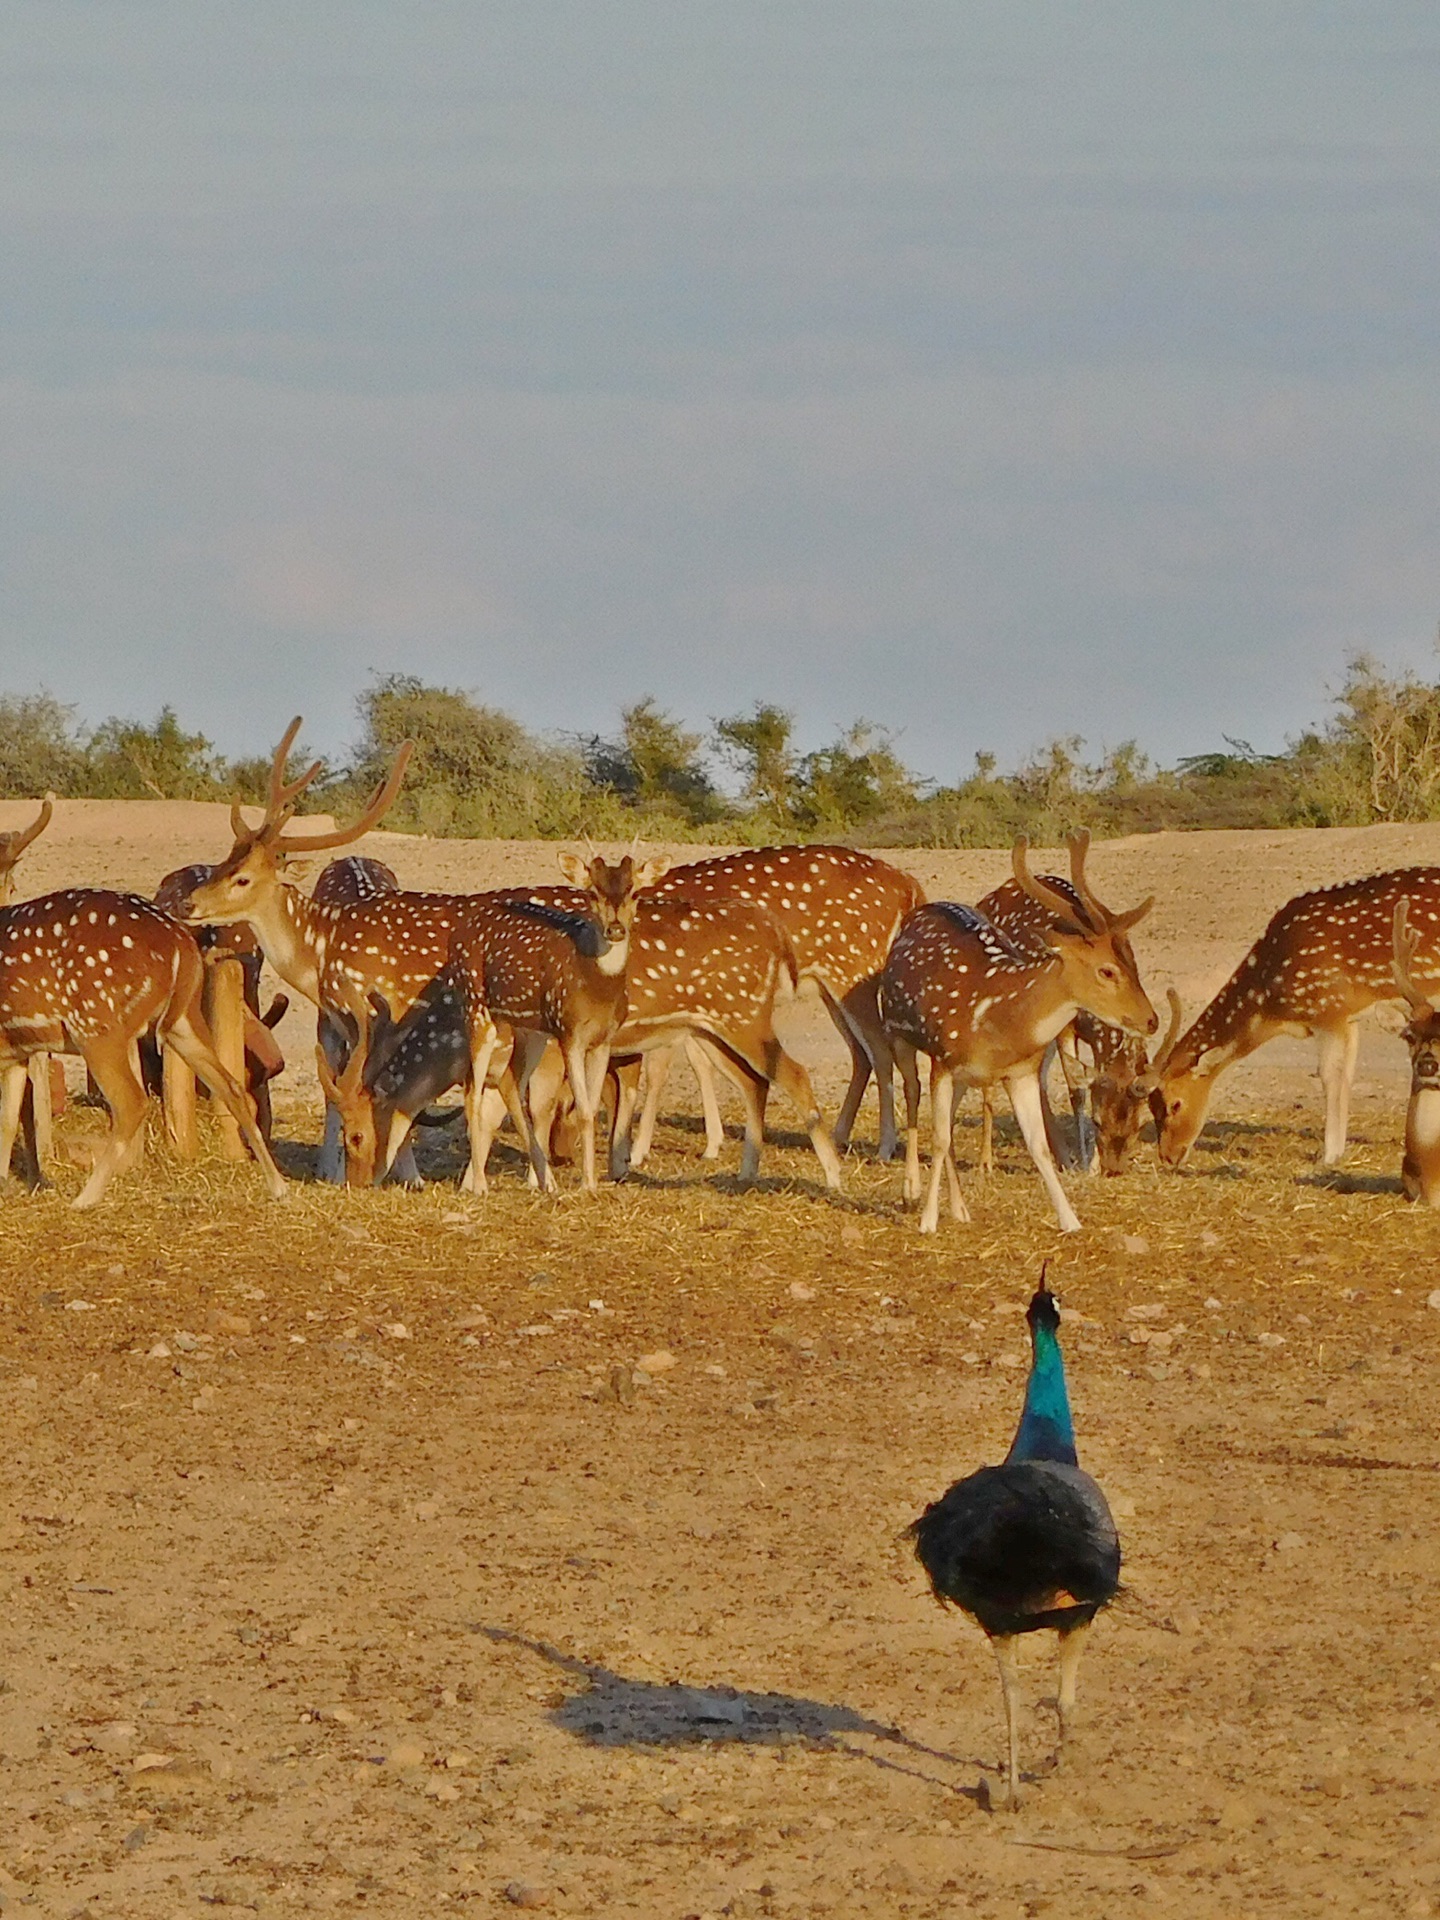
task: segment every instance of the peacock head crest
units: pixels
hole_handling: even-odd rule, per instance
[[[1042,1267],[1039,1285],[1028,1306],[1026,1318],[1033,1335],[1042,1328],[1057,1334],[1060,1326],[1059,1303],[1046,1284],[1047,1262]]]

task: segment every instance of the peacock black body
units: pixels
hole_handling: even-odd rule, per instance
[[[1017,1691],[1013,1648],[1017,1636],[1049,1628],[1060,1636],[1060,1727],[1062,1744],[1074,1698],[1074,1682],[1083,1635],[1098,1611],[1118,1592],[1121,1550],[1113,1519],[1100,1486],[1079,1467],[1059,1339],[1059,1312],[1043,1276],[1027,1312],[1032,1342],[1032,1365],[1019,1426],[1004,1464],[982,1468],[956,1483],[912,1525],[916,1551],[937,1598],[970,1613],[995,1644],[1005,1694],[1010,1738],[1009,1794],[1012,1807],[1018,1799]]]

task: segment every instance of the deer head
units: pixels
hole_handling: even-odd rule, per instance
[[[291,855],[313,853],[353,843],[376,825],[396,798],[414,745],[412,741],[401,742],[389,774],[357,819],[347,826],[326,831],[286,832],[301,794],[312,784],[322,768],[317,760],[292,782],[285,779],[285,763],[302,722],[297,715],[288,728],[273,757],[264,815],[257,827],[248,825],[239,802],[231,806],[231,823],[235,841],[229,854],[189,896],[184,918],[218,924],[253,918],[265,900],[275,900],[284,861]]]
[[[1151,1099],[1165,1072],[1181,1029],[1183,1014],[1179,993],[1172,987],[1167,990],[1170,1018],[1166,1035],[1156,1053],[1148,1060],[1142,1042],[1130,1041],[1102,1065],[1091,1086],[1092,1113],[1101,1172],[1109,1178],[1124,1173],[1129,1162]]]
[[[1058,956],[1074,999],[1101,1019],[1132,1033],[1154,1034],[1160,1021],[1142,986],[1128,932],[1153,908],[1153,896],[1125,913],[1113,913],[1102,905],[1087,884],[1084,871],[1090,836],[1081,831],[1069,841],[1072,876],[1078,903],[1029,872],[1027,840],[1023,836],[1013,845],[1012,862],[1016,882],[1027,895],[1045,908],[1049,919],[1038,932]]]

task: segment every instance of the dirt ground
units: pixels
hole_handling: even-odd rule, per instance
[[[648,1915],[1314,1916],[1440,1914],[1437,1360],[1440,1221],[1403,1204],[1397,1184],[1404,1059],[1390,1019],[1366,1034],[1350,1158],[1340,1174],[1316,1174],[1320,1111],[1310,1048],[1275,1046],[1229,1077],[1188,1171],[1070,1184],[1086,1231],[1061,1239],[1011,1127],[990,1185],[963,1169],[975,1222],[924,1242],[899,1207],[899,1173],[852,1152],[838,1199],[781,1111],[757,1191],[703,1165],[682,1073],[647,1175],[598,1195],[530,1196],[507,1147],[487,1201],[458,1194],[459,1142],[434,1136],[426,1191],[332,1192],[306,1179],[319,1126],[311,1076],[286,1077],[277,1124],[292,1197],[270,1204],[250,1167],[152,1157],[88,1217],[67,1210],[81,1171],[58,1164],[55,1191],[0,1205],[0,1397],[8,1429],[0,1496],[0,1911],[76,1917],[515,1910]],[[1004,1744],[1000,1692],[982,1634],[932,1603],[900,1533],[926,1500],[1009,1444],[1024,1380],[1023,1306],[1046,1256],[1061,1298],[1082,1461],[1108,1490],[1125,1544],[1125,1597],[1097,1624],[1081,1675],[1082,1727],[1056,1773],[1048,1645],[1028,1663],[1027,1804],[1014,1818],[985,1810]],[[1195,1007],[1292,891],[1383,866],[1440,859],[1437,829],[1156,837],[1096,848],[1097,890],[1119,904],[1158,894],[1136,944],[1156,996],[1171,978]],[[24,868],[25,891],[85,881],[150,889],[167,867],[224,851],[221,809],[67,804]],[[372,839],[408,883],[455,887],[550,876],[553,848]],[[1003,853],[905,856],[933,894],[971,900],[1006,871]],[[805,1002],[786,1021],[832,1109],[841,1084],[838,1048]],[[82,1107],[61,1128],[73,1146],[102,1123]],[[306,1021],[291,1016],[286,1050],[308,1058]]]

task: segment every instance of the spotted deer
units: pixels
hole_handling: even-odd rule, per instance
[[[1075,1118],[1078,1165],[1114,1178],[1127,1168],[1148,1109],[1148,1102],[1174,1046],[1181,1015],[1179,997],[1170,989],[1171,1022],[1166,1038],[1152,1061],[1144,1040],[1081,1009],[1053,1044],[1061,1064]],[[1051,917],[1046,907],[1029,895],[1012,878],[977,901],[977,909],[1024,950],[1045,958],[1044,929]],[[1090,843],[1089,830],[1081,829],[1070,840],[1071,876],[1041,875],[1043,885],[1067,899],[1073,915],[1084,913],[1087,897],[1093,902],[1084,871]],[[993,1171],[993,1089],[982,1089],[981,1173]],[[1053,1157],[1061,1160],[1042,1069],[1040,1091]],[[1122,956],[1135,967],[1133,951],[1122,934]]]
[[[133,1166],[143,1152],[145,1095],[137,1064],[138,1040],[152,1025],[163,1044],[176,1050],[233,1117],[277,1199],[286,1189],[241,1087],[216,1056],[200,1007],[203,965],[195,937],[146,899],[97,889],[69,889],[0,909],[0,1177],[6,1176],[23,1114],[27,1059],[40,1052],[79,1052],[112,1112],[111,1133],[95,1156],[92,1172],[73,1204],[84,1209],[98,1203],[114,1174]]]
[[[324,1063],[319,1078],[325,1101],[324,1131],[316,1163],[316,1179],[329,1183],[369,1184],[375,1173],[350,1175],[350,1150],[343,1138],[347,1123],[331,1089],[341,1083],[347,1088],[352,1105],[356,1085],[366,1070],[363,1059],[347,1077],[347,1068],[358,1043],[356,1028],[378,996],[372,988],[361,1006],[353,1007],[348,1021],[321,1008],[317,1015],[317,1063]],[[310,896],[312,906],[322,910],[345,909],[402,892],[398,878],[387,864],[370,856],[350,855],[329,862],[317,877]],[[396,1183],[416,1187],[423,1183],[410,1146],[403,1146],[391,1170]],[[386,1023],[391,1019],[388,1002],[381,999]]]
[[[565,853],[560,864],[571,885],[588,897],[590,913],[582,914],[513,893],[473,896],[452,938],[452,975],[457,983],[470,1056],[465,1100],[472,1152],[466,1183],[483,1192],[489,1139],[483,1097],[490,1063],[508,1026],[551,1037],[559,1043],[580,1129],[583,1184],[596,1192],[595,1121],[613,1039],[625,1019],[628,963],[638,893],[654,884],[665,870],[663,862],[625,856],[617,863]],[[527,1127],[527,1146],[541,1187],[549,1185],[548,1158],[535,1132]]]
[[[189,896],[189,918],[226,924],[244,920],[254,929],[268,961],[288,984],[314,1002],[344,1035],[346,1056],[362,1020],[368,1019],[372,996],[377,993],[398,1020],[448,965],[453,930],[478,896],[389,891],[379,862],[347,867],[329,880],[318,904],[284,881],[284,864],[290,857],[352,844],[381,819],[398,792],[411,747],[407,741],[399,750],[386,781],[353,824],[328,831],[296,831],[290,826],[299,796],[319,772],[318,762],[292,781],[285,780],[286,761],[301,721],[292,722],[274,755],[264,816],[258,827],[249,827],[239,806],[231,809],[235,843],[210,880]],[[326,1056],[332,1076],[344,1068]]]
[[[728,896],[763,906],[774,914],[794,948],[801,980],[813,980],[852,1058],[851,1078],[832,1136],[837,1149],[846,1146],[870,1075],[875,1074],[879,1104],[879,1157],[889,1160],[897,1146],[893,1092],[893,1060],[876,999],[880,971],[904,916],[924,901],[923,889],[909,874],[873,856],[842,846],[812,845],[749,849],[671,868],[659,891],[699,905]],[[718,1106],[702,1078],[702,1094],[706,1094],[708,1150],[718,1151]],[[654,1120],[641,1123],[646,1141]]]
[[[276,995],[263,1016],[258,1002],[263,954],[249,927],[239,924],[225,928],[201,926],[194,929],[207,969],[205,1008],[217,1054],[237,1079],[242,1078],[256,1109],[257,1122],[268,1141],[271,1137],[272,1119],[269,1085],[283,1071],[284,1058],[274,1032],[289,1006],[288,996]],[[170,1136],[183,1153],[195,1150],[186,1091],[177,1085],[176,1064],[186,1074],[183,1064],[167,1059],[168,1083],[162,1086],[161,1058],[153,1042],[142,1043],[142,1067],[148,1091],[164,1093]],[[173,918],[182,919],[191,893],[214,874],[213,864],[193,863],[164,875],[153,896],[157,905]],[[239,967],[239,993],[233,996],[216,995],[216,967],[228,959]],[[193,1075],[188,1098],[193,1101]]]
[[[764,907],[738,898],[671,898],[663,889],[642,898],[633,931],[626,1020],[611,1046],[620,1090],[611,1147],[612,1173],[621,1178],[632,1164],[630,1143],[641,1061],[650,1050],[673,1047],[677,1037],[693,1039],[738,1087],[747,1112],[741,1178],[750,1182],[758,1177],[767,1096],[776,1084],[800,1113],[830,1189],[841,1187],[840,1162],[805,1068],[785,1050],[774,1031],[773,1016],[778,989],[795,990],[800,967],[780,919]]]
[[[937,1231],[942,1177],[947,1182],[953,1218],[968,1220],[954,1163],[952,1133],[956,1086],[1006,1084],[1024,1138],[1063,1231],[1077,1231],[1080,1224],[1063,1190],[1045,1131],[1038,1076],[1045,1049],[1082,1008],[1128,1030],[1153,1033],[1160,1024],[1138,977],[1126,935],[1154,904],[1148,899],[1126,913],[1111,913],[1087,889],[1082,910],[1029,873],[1023,838],[1013,848],[1016,883],[1048,910],[1045,958],[1023,949],[973,908],[943,902],[919,908],[904,922],[880,978],[880,1006],[905,1086],[907,1124],[905,1198],[920,1198],[917,1054],[931,1057],[932,1168],[919,1223],[924,1234]]]
[[[1200,1134],[1217,1080],[1227,1068],[1278,1035],[1318,1036],[1319,1074],[1326,1099],[1322,1163],[1333,1166],[1342,1158],[1347,1140],[1349,1099],[1359,1044],[1358,1017],[1372,1005],[1395,997],[1393,918],[1401,898],[1408,899],[1418,941],[1409,969],[1420,988],[1440,989],[1440,868],[1414,867],[1383,872],[1299,895],[1282,906],[1218,994],[1179,1038],[1151,1100],[1162,1164],[1179,1168]]]
[[[42,1052],[30,1057],[27,1070],[30,1083],[25,1093],[23,1135],[27,1159],[26,1180],[37,1186],[43,1183],[43,1167],[50,1154],[53,1117],[58,1107],[63,1109],[64,1083],[58,1063]],[[42,799],[36,819],[27,827],[0,833],[0,908],[13,902],[17,889],[15,872],[23,853],[44,831],[52,819],[56,795],[48,792]]]
[[[1416,983],[1412,970],[1420,944],[1419,936],[1408,926],[1409,898],[1403,896],[1395,907],[1392,926],[1393,978],[1409,1007],[1410,1017],[1401,1033],[1410,1051],[1412,1078],[1406,1114],[1401,1186],[1407,1199],[1440,1208],[1440,1013],[1431,994]]]
[[[418,997],[398,1022],[379,993],[371,993],[369,1010],[359,1018],[357,1038],[341,1068],[334,1072],[324,1049],[317,1046],[317,1070],[331,1110],[339,1117],[344,1179],[352,1187],[379,1183],[411,1154],[410,1130],[416,1126],[447,1126],[466,1116],[462,1108],[431,1110],[430,1103],[456,1085],[465,1086],[470,1070],[470,1055],[458,984],[448,966]],[[488,1065],[482,1121],[489,1140],[508,1111],[528,1148],[531,1122],[519,1105],[527,1089],[552,1112],[564,1078],[564,1063],[554,1043],[503,1027]],[[539,1185],[539,1169],[532,1160],[531,1183]],[[488,1143],[481,1162],[482,1176],[488,1156]],[[483,1177],[473,1189],[486,1191]]]

